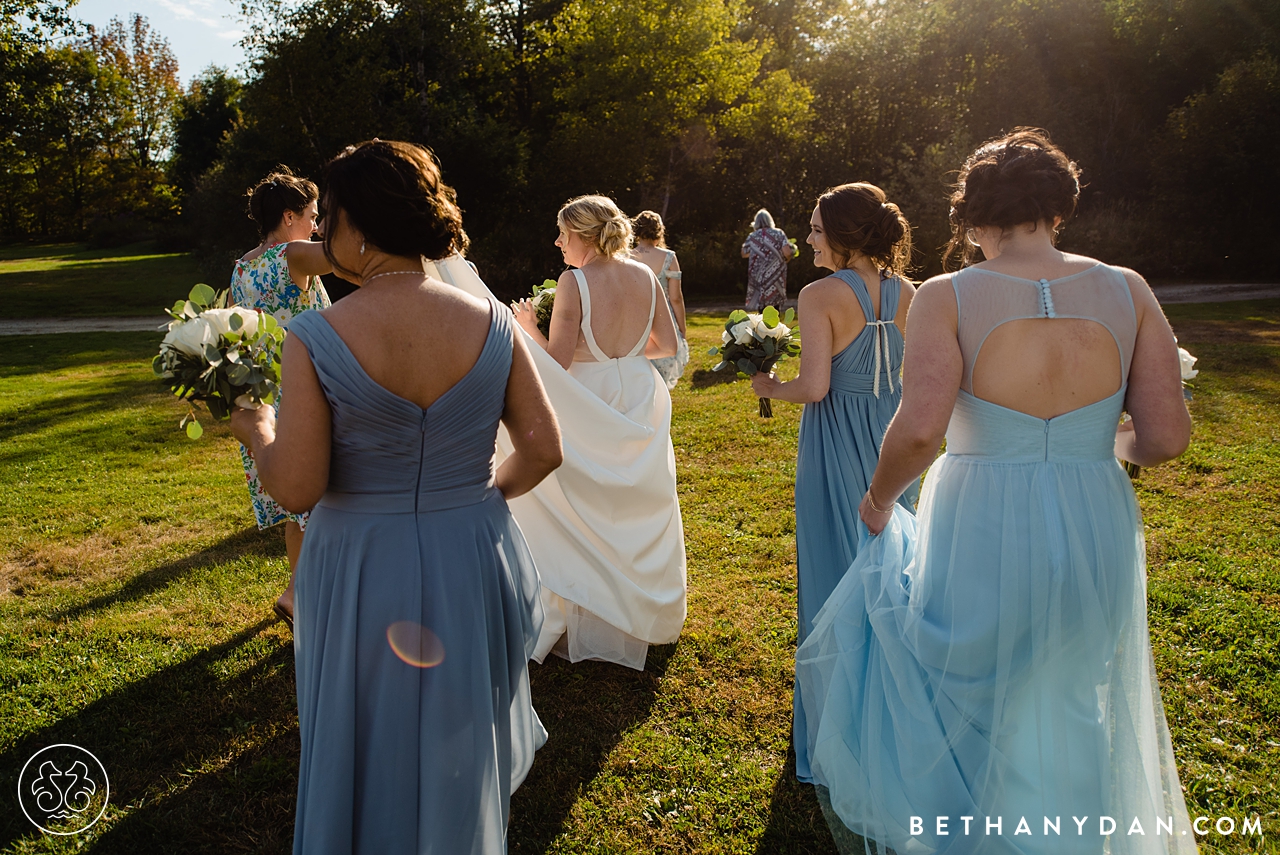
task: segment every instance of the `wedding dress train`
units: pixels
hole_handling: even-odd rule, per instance
[[[643,352],[650,328],[627,356],[609,359],[596,345],[590,329],[590,290],[578,271],[583,308],[583,334],[597,361],[573,363],[568,372],[538,345],[529,342],[533,360],[561,425],[564,464],[529,493],[509,503],[535,559],[542,584],[545,621],[532,658],[540,662],[553,650],[573,661],[598,659],[643,670],[649,644],[673,643],[680,634],[686,613],[684,536],[676,489],[674,452],[670,440],[671,402],[668,390]],[[455,256],[436,263],[431,275],[481,298],[492,295],[464,258]],[[498,437],[498,462],[513,449],[504,427]],[[656,306],[656,283],[650,310],[650,326]]]

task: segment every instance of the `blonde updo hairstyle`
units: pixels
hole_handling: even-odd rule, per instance
[[[619,258],[628,256],[632,238],[632,224],[612,200],[607,197],[596,195],[587,195],[571,199],[557,213],[557,223],[562,230],[579,235],[587,245],[595,249],[602,257]]]

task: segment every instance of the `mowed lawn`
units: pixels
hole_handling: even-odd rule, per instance
[[[198,277],[198,269],[190,254],[159,251],[152,242],[96,251],[81,244],[55,244],[0,247],[0,319],[96,316],[159,316],[178,299],[184,298]],[[225,283],[211,283],[221,288]]]
[[[270,619],[270,602],[288,578],[282,535],[254,530],[233,441],[221,424],[193,443],[177,428],[182,409],[158,389],[148,368],[158,334],[0,337],[0,699],[0,852],[284,852],[290,845],[297,756],[291,637]],[[776,403],[774,420],[760,421],[748,384],[706,382],[721,321],[696,316],[691,320],[693,364],[674,395],[673,429],[689,560],[689,619],[678,643],[653,649],[644,674],[597,663],[533,665],[534,700],[552,736],[513,801],[509,843],[515,853],[833,853],[812,789],[795,784],[788,762],[795,599],[793,483],[799,407]],[[1280,827],[1280,522],[1280,301],[1174,307],[1182,343],[1200,357],[1194,443],[1180,461],[1142,473],[1138,491],[1147,522],[1150,615],[1157,666],[1182,776],[1194,816],[1261,816],[1267,839],[1209,835],[1201,851],[1266,852]],[[77,838],[42,837],[14,802],[17,773],[32,752],[59,741],[94,750],[111,775],[112,797],[105,819]]]

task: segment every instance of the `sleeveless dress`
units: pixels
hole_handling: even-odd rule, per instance
[[[677,354],[669,357],[662,357],[650,360],[670,391],[674,389],[690,359],[688,343],[675,320],[674,311],[669,293],[670,281],[682,279],[682,271],[673,271],[669,269],[675,258],[675,252],[667,250],[662,268],[656,276],[661,290],[665,298],[677,334],[678,342]]]
[[[294,849],[297,853],[504,853],[510,794],[523,779],[546,735],[530,703],[527,663],[541,623],[536,571],[520,531],[493,482],[495,440],[505,400],[515,326],[510,311],[492,299],[490,332],[478,360],[466,375],[425,410],[378,385],[369,377],[322,314],[310,311],[294,319],[289,330],[306,344],[332,412],[332,456],[328,490],[313,511],[299,562],[295,602],[295,649],[301,749]]]
[[[593,658],[643,670],[649,645],[674,642],[680,635],[686,612],[686,562],[670,432],[671,397],[644,353],[656,311],[657,284],[654,278],[648,325],[626,357],[610,358],[599,347],[592,334],[590,288],[582,271],[575,270],[582,306],[581,332],[595,361],[574,361],[567,373],[540,346],[529,347],[562,427],[564,463],[531,492],[512,501],[512,510],[538,563],[546,618],[533,658],[541,663],[552,650],[574,662]]]
[[[795,494],[797,568],[798,642],[803,644],[817,614],[854,559],[866,530],[857,510],[875,471],[884,434],[902,398],[901,372],[904,349],[903,335],[893,321],[899,309],[901,279],[883,275],[880,284],[880,316],[875,314],[867,287],[857,272],[842,269],[832,275],[852,288],[867,322],[856,338],[832,358],[830,388],[824,399],[803,406],[798,442]],[[793,742],[795,747],[797,778],[810,782],[806,722],[797,687],[793,713]],[[897,502],[913,512],[918,488],[913,486]]]
[[[1154,670],[1146,622],[1144,535],[1132,484],[1112,454],[1136,335],[1136,313],[1121,271],[1100,264],[1074,276],[1036,282],[971,268],[953,276],[965,373],[947,433],[947,451],[929,470],[916,518],[898,506],[882,535],[866,539],[797,652],[797,679],[808,724],[809,763],[837,839],[847,851],[864,849],[849,831],[901,853],[1195,853],[1195,835],[1191,833]],[[1031,318],[1082,318],[1098,322],[1112,334],[1121,356],[1121,389],[1105,399],[1046,421],[974,397],[972,370],[987,334],[1006,321]],[[1117,827],[1106,839],[1108,816]]]
[[[319,277],[314,277],[310,287],[304,291],[294,282],[288,268],[285,242],[270,247],[253,259],[236,261],[230,285],[230,298],[234,305],[265,312],[271,315],[283,326],[287,326],[294,316],[307,310],[327,308],[332,303]],[[279,506],[262,487],[253,459],[242,444],[240,454],[257,526],[262,530],[288,520],[296,522],[305,530],[308,514],[291,514]],[[274,407],[278,413],[280,398],[278,393]]]
[[[748,253],[748,277],[745,309],[750,312],[759,312],[769,304],[781,310],[786,300],[787,260],[784,251],[788,240],[784,231],[776,228],[761,228],[753,231],[744,242],[742,249]]]

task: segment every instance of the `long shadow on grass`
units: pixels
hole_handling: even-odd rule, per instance
[[[260,635],[270,621],[264,621],[211,648],[105,696],[52,725],[29,734],[0,755],[0,780],[7,782],[0,797],[0,851],[40,836],[19,811],[14,784],[25,761],[38,749],[65,741],[88,748],[102,761],[111,779],[111,804],[116,812],[128,805],[127,816],[90,831],[87,849],[97,853],[288,851],[295,798],[298,742],[291,648],[274,637]]]
[[[20,410],[0,414],[0,444],[30,433],[50,431],[58,424],[84,416],[96,414],[100,416],[119,409],[121,405],[140,397],[154,395],[157,388],[155,384],[130,376],[98,380],[95,392],[45,398]],[[94,434],[107,434],[118,440],[119,427],[99,418],[92,428],[78,429],[69,444],[78,449],[92,449],[101,447]],[[0,461],[15,463],[26,457],[43,457],[49,454],[48,446],[42,446],[34,452],[0,455]],[[159,426],[155,426],[155,433],[159,435]]]
[[[150,361],[157,349],[163,333],[157,332],[103,332],[0,336],[0,377],[5,378],[51,372],[90,365],[97,367],[107,363]],[[149,367],[142,367],[143,376],[148,376]]]
[[[795,753],[789,749],[787,762],[774,787],[771,799],[768,823],[755,851],[756,855],[831,855],[837,851],[812,785],[799,782],[795,775]]]
[[[121,604],[140,600],[171,585],[194,572],[249,555],[278,558],[284,554],[284,542],[276,532],[247,528],[228,536],[194,554],[186,555],[135,575],[118,590],[68,608],[55,614],[53,620],[74,619]]]
[[[508,844],[512,853],[545,853],[559,834],[573,805],[601,769],[606,758],[628,730],[648,717],[664,673],[678,645],[651,646],[645,671],[639,672],[616,665],[597,662],[570,663],[550,655],[542,666],[530,663],[533,704],[549,733],[548,743],[538,752],[528,778],[512,797]]]

